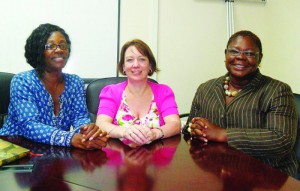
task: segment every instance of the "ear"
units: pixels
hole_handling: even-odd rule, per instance
[[[260,64],[263,57],[263,53],[261,53],[259,57],[258,63]]]

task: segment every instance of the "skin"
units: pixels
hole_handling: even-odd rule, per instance
[[[69,49],[63,50],[58,47],[54,50],[45,50],[45,72],[43,78],[41,79],[46,89],[50,94],[54,102],[54,114],[58,116],[60,104],[59,101],[59,96],[63,91],[65,86],[63,78],[62,69],[65,67],[69,57]],[[99,129],[99,127],[92,123],[82,127],[79,133],[74,135],[71,142],[72,146],[83,149],[100,149],[105,146],[108,140],[107,133]],[[67,43],[65,37],[59,32],[53,32],[48,39],[47,43],[59,44],[63,43]]]
[[[151,88],[147,82],[148,74],[151,68],[151,63],[149,63],[149,59],[140,52],[139,52],[135,46],[129,46],[125,52],[125,61],[123,69],[127,76],[128,80],[128,84],[125,89],[126,100],[132,114],[139,118],[143,117],[148,113],[151,103],[153,95]],[[145,144],[162,137],[162,132],[157,129],[151,129],[148,127],[137,125],[133,125],[129,127],[120,127],[112,124],[113,120],[111,117],[103,114],[97,116],[96,124],[102,129],[108,132],[110,137],[117,138],[125,138],[128,140],[132,141],[134,146],[139,146]],[[164,137],[172,136],[180,132],[180,121],[178,115],[170,115],[164,118],[165,125],[160,128],[163,129]]]
[[[261,61],[263,54],[257,54],[257,56],[253,58],[246,57],[244,53],[237,56],[228,55],[225,49],[225,66],[229,73],[229,82],[230,80],[229,89],[230,91],[239,90],[246,86],[249,82],[256,71]],[[192,120],[190,126],[192,136],[201,140],[205,142],[211,141],[222,142],[227,142],[227,134],[226,129],[212,123],[207,119],[201,117],[197,117]],[[234,49],[241,51],[246,51],[259,52],[259,48],[257,46],[250,37],[237,36],[237,38],[232,41],[227,48]],[[235,98],[226,96],[226,105],[227,105]]]

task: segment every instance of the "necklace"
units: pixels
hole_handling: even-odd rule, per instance
[[[241,89],[237,91],[232,91],[234,92],[229,91],[229,77],[228,75],[225,79],[224,83],[225,95],[229,97],[236,97],[241,90]]]

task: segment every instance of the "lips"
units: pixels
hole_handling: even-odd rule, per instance
[[[234,64],[232,65],[235,69],[240,70],[242,70],[247,68],[247,66],[239,64]]]
[[[136,71],[131,71],[132,74],[137,75],[141,73],[141,71],[138,71],[134,70]]]
[[[64,58],[62,57],[56,57],[52,58],[53,61],[58,62],[63,62],[64,60]]]

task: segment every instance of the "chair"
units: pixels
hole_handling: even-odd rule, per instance
[[[97,114],[99,102],[99,94],[101,91],[106,85],[119,83],[124,81],[127,80],[127,77],[109,77],[107,78],[102,78],[94,80],[88,84],[86,91],[86,98],[87,106],[90,116],[92,122],[95,122]],[[158,82],[154,80],[149,78],[150,81],[157,83]]]
[[[295,152],[298,160],[300,163],[300,94],[298,94],[294,93],[294,96],[296,104],[296,108],[298,112],[298,119],[297,132],[297,136],[296,141],[294,147]]]
[[[1,83],[0,90],[0,127],[1,128],[5,122],[7,117],[8,109],[10,98],[10,84],[12,79],[14,75],[15,74],[10,73],[0,72],[0,85]]]

